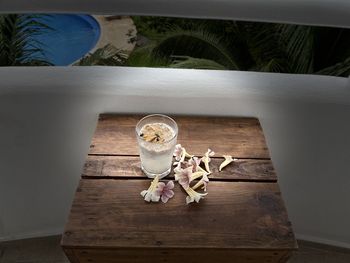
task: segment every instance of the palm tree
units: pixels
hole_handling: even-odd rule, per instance
[[[123,50],[118,49],[112,45],[110,44],[105,45],[107,46],[102,47],[91,53],[90,53],[84,57],[74,64],[76,66],[87,66],[100,65],[119,66],[123,65],[126,61],[127,55]]]
[[[43,23],[38,21],[39,15],[9,14],[11,15],[0,15],[0,66],[44,66],[51,65],[45,58],[42,53],[42,44],[33,38],[35,35],[42,34],[51,29]]]
[[[350,72],[350,48],[345,43],[350,44],[350,34],[341,29],[333,29],[305,26],[243,22],[225,21],[225,28],[217,21],[183,28],[174,26],[157,34],[153,31],[150,35],[151,41],[149,45],[135,50],[125,64],[131,66],[145,66],[152,65],[152,61],[162,61],[161,66],[166,67],[208,69],[221,69],[272,72],[316,74],[324,74],[338,76],[348,76]],[[158,63],[153,63],[156,67]],[[335,41],[328,41],[330,39]]]

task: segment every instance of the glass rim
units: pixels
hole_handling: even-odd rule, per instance
[[[163,143],[167,143],[172,141],[177,137],[178,133],[178,126],[174,119],[166,115],[162,114],[149,114],[151,115],[147,115],[140,119],[136,125],[135,128],[136,135],[139,137],[140,136],[137,131],[137,127],[138,127],[140,123],[146,119],[153,117],[161,117],[165,118],[169,120],[175,124],[176,131],[175,132],[173,136],[169,139],[164,141]],[[145,143],[153,144],[154,143],[150,142],[144,140]]]

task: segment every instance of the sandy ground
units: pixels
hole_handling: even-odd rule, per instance
[[[124,16],[120,17],[113,17],[109,16],[95,15],[94,18],[99,22],[101,29],[101,35],[99,40],[95,47],[91,52],[108,44],[113,44],[116,48],[121,49],[129,53],[134,49],[136,43],[130,43],[129,39],[136,36],[137,31],[132,19],[129,17]],[[106,18],[110,17],[110,19]]]

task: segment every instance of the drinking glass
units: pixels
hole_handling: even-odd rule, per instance
[[[166,176],[171,172],[173,153],[177,141],[178,127],[175,121],[171,118],[165,115],[159,114],[152,114],[154,115],[149,115],[141,119],[136,126],[136,135],[138,143],[141,162],[141,168],[146,175],[150,178],[153,178],[158,175],[160,179]]]

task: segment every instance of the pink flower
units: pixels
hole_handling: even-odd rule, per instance
[[[192,169],[194,168],[191,166],[188,167],[184,169],[181,169],[177,170],[177,178],[180,185],[182,185],[183,188],[186,189],[188,188],[191,181]]]
[[[192,166],[193,167],[192,172],[196,172],[201,162],[201,159],[197,157],[192,157],[188,162],[188,166]]]
[[[166,184],[162,182],[159,182],[157,186],[156,193],[156,195],[161,197],[162,202],[165,203],[171,198],[174,196],[174,193],[172,189],[174,188],[174,184],[173,181],[170,181]]]
[[[180,161],[182,156],[183,150],[183,146],[182,148],[181,144],[177,144],[175,147],[175,149],[173,155],[174,156],[176,161]]]

